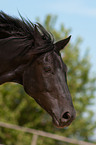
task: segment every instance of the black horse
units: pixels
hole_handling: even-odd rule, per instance
[[[36,102],[46,110],[52,117],[54,124],[58,127],[64,127],[70,125],[70,124],[74,119],[76,114],[73,106],[71,97],[67,84],[67,68],[65,64],[64,64],[60,55],[60,50],[64,48],[66,46],[70,39],[70,37],[55,43],[54,42],[53,36],[46,31],[43,27],[43,26],[37,23],[38,24],[33,24],[30,20],[26,20],[23,18],[19,19],[9,16],[3,12],[0,12],[0,84],[2,84],[6,82],[16,82],[24,86],[25,91],[36,100]]]

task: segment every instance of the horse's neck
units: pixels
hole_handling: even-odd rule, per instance
[[[0,84],[2,84],[6,82],[16,82],[22,84],[22,77],[25,67],[26,66],[23,65],[19,66],[15,69],[5,72],[4,73],[0,75]],[[11,65],[11,64],[10,63],[10,65]]]
[[[32,60],[34,56],[32,55],[31,54],[31,50],[32,52],[31,48],[29,51],[27,48],[27,44],[22,42],[22,41],[26,42],[22,39],[20,39],[6,38],[8,39],[0,40],[0,84],[2,84],[6,82],[10,82],[12,81],[20,83],[22,83],[22,76],[24,69],[24,68],[29,62],[30,61]]]
[[[22,83],[23,79],[22,81],[24,71],[26,71],[24,70],[28,68],[27,67],[29,63],[28,57],[27,59],[25,56],[25,60],[22,56],[20,60],[19,57],[17,61],[15,60],[12,61],[14,62],[7,62],[9,63],[5,62],[7,63],[4,62],[3,64],[3,61],[1,65],[0,63],[0,84],[2,84],[6,82],[16,82],[22,84],[23,82]],[[32,61],[32,58],[31,59]]]

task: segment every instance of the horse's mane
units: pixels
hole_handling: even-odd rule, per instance
[[[5,13],[1,11],[0,14],[0,41],[3,40],[7,41],[6,40],[6,38],[8,39],[9,37],[9,39],[13,38],[17,38],[20,39],[20,38],[24,39],[25,42],[26,39],[27,46],[32,47],[33,44],[34,46],[34,40],[35,40],[39,38],[35,38],[35,33],[36,29],[38,31],[38,35],[41,36],[42,40],[41,38],[40,41],[44,41],[44,43],[42,43],[42,47],[39,47],[37,51],[33,51],[39,53],[45,51],[46,51],[46,46],[50,45],[51,47],[53,43],[53,38],[51,34],[46,31],[42,25],[38,23],[36,24],[34,24],[29,20],[24,19],[20,14],[21,19],[15,18],[6,14]],[[22,44],[23,42],[23,41],[21,42]],[[18,44],[18,39],[17,42]],[[48,47],[47,49],[49,49]]]

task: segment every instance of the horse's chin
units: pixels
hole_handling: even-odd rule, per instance
[[[58,128],[63,128],[67,127],[72,123],[70,122],[66,123],[68,124],[63,124],[59,123],[59,122],[54,116],[52,120],[54,125],[54,126]]]

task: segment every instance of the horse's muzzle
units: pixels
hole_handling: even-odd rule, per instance
[[[56,127],[61,128],[69,126],[73,120],[74,120],[76,116],[76,112],[75,112],[71,115],[72,114],[68,112],[64,112],[59,119],[54,115],[53,118],[53,122]]]

